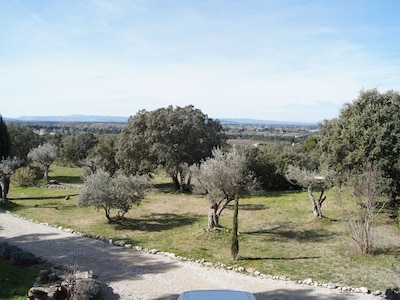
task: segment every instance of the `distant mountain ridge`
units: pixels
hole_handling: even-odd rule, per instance
[[[83,115],[75,114],[77,115],[57,116],[23,116],[16,118],[10,118],[4,117],[4,120],[10,122],[78,122],[89,123],[93,122],[106,123],[125,123],[128,121],[128,117],[118,116],[110,116],[88,115]],[[219,119],[222,124],[253,125],[297,125],[312,126],[318,124],[311,122],[284,121],[259,120],[248,118],[213,118],[215,119]]]

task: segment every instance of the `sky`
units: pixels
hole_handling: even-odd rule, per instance
[[[400,89],[400,0],[153,0],[8,0],[0,2],[0,113],[3,117],[14,118],[22,116],[63,116],[75,114],[111,116],[131,116],[144,109],[150,111],[164,107],[193,105],[212,118],[245,118],[280,121],[316,122],[337,117],[343,105],[356,99],[361,90],[376,88],[381,92]]]

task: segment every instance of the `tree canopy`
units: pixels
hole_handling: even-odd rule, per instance
[[[7,158],[10,154],[11,149],[11,145],[9,133],[7,129],[7,125],[6,124],[3,120],[2,116],[0,114],[0,160],[4,158]]]
[[[30,150],[28,154],[28,159],[38,163],[43,167],[44,171],[44,180],[48,182],[48,173],[50,166],[55,160],[57,157],[57,147],[49,143],[45,143],[45,144],[40,145],[36,148]]]
[[[228,205],[232,201],[237,197],[239,193],[245,190],[251,190],[258,185],[252,173],[248,170],[246,157],[236,149],[232,149],[227,153],[218,148],[212,150],[212,156],[202,161],[200,165],[192,165],[192,172],[199,182],[199,186],[206,195],[209,201],[210,207],[208,223],[209,229],[219,227],[219,218],[222,212]]]
[[[165,169],[174,182],[177,188],[187,188],[190,184],[190,178],[183,182],[184,165],[191,165],[199,162],[207,157],[211,156],[211,152],[214,147],[220,147],[225,144],[226,138],[222,130],[222,126],[218,120],[213,120],[191,105],[183,107],[172,107],[162,108],[149,112],[144,110],[140,111],[134,116],[129,118],[128,123],[121,133],[118,142],[118,148],[116,158],[118,164],[125,173],[131,174],[140,173],[140,174],[151,173],[159,166]]]
[[[78,200],[78,206],[94,206],[98,209],[103,209],[108,220],[111,222],[115,219],[121,219],[131,208],[133,204],[139,205],[141,200],[144,198],[145,193],[151,186],[150,182],[143,176],[126,176],[120,173],[112,176],[107,172],[101,169],[96,172],[86,177],[84,186],[79,195]],[[118,214],[114,217],[111,216],[111,210],[116,209]]]
[[[345,105],[337,119],[327,120],[320,124],[320,133],[321,135],[320,146],[323,153],[323,160],[328,166],[333,168],[339,174],[358,173],[368,162],[378,168],[382,175],[380,183],[381,190],[394,201],[400,190],[400,160],[398,159],[400,155],[400,96],[398,92],[392,91],[388,91],[382,94],[375,89],[371,90],[361,91],[358,98],[352,102]]]

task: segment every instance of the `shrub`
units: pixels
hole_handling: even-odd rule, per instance
[[[72,299],[87,300],[94,300],[99,299],[99,298],[101,294],[101,287],[98,281],[92,278],[87,278],[89,279],[85,279],[76,281],[76,283],[72,297]]]
[[[32,253],[28,252],[25,251],[15,246],[14,246],[4,242],[0,243],[0,259],[4,261],[13,266],[19,265],[20,266],[29,266],[35,264],[39,262],[39,258],[35,257]]]
[[[33,185],[36,175],[34,170],[28,167],[21,167],[15,171],[11,178],[12,183],[19,186],[29,186]]]

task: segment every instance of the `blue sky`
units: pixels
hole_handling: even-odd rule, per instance
[[[267,120],[316,122],[337,117],[344,103],[354,100],[362,89],[376,88],[380,91],[400,90],[400,17],[400,2],[396,0],[319,0],[213,0],[34,0],[9,0],[0,2],[0,113],[5,117],[82,114],[120,116],[134,115],[141,109],[152,110],[170,105],[177,106],[193,105],[212,118],[249,118]]]

